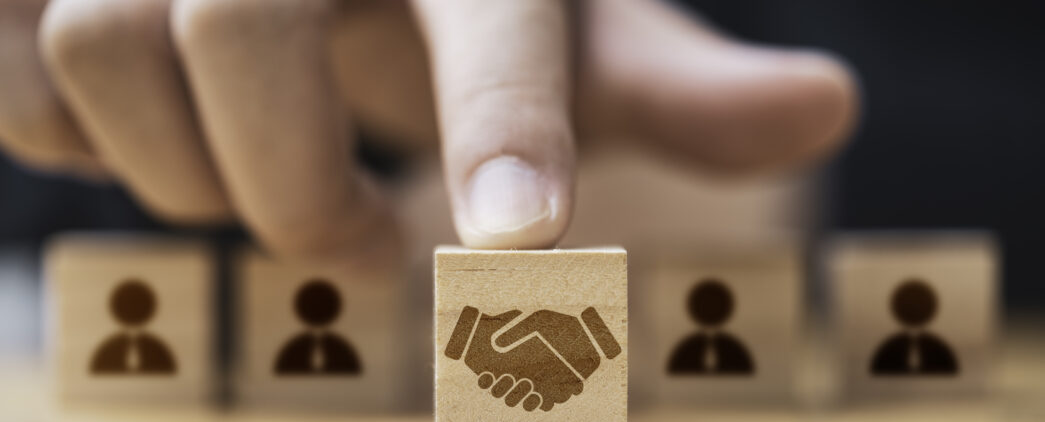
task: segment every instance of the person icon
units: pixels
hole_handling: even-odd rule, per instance
[[[341,300],[337,291],[329,282],[319,279],[313,279],[303,285],[296,294],[294,308],[299,319],[308,324],[309,330],[294,337],[282,348],[275,362],[275,372],[280,375],[354,375],[361,373],[361,366],[354,348],[345,340],[336,334],[330,332],[328,327],[339,315],[341,308]]]
[[[152,375],[168,375],[176,373],[175,359],[166,345],[160,339],[145,331],[144,326],[153,316],[157,307],[157,301],[151,289],[143,282],[137,279],[129,279],[119,284],[110,296],[110,311],[122,328],[119,332],[108,338],[96,349],[90,364],[90,373],[97,375],[114,375],[129,374]]]
[[[668,373],[672,375],[727,375],[731,376],[752,375],[755,370],[753,359],[745,346],[735,337],[720,328],[731,316],[734,306],[732,294],[725,284],[713,277],[701,281],[690,292],[687,303],[690,316],[700,327],[698,332],[685,339],[675,349],[668,364]]]
[[[959,370],[958,362],[951,348],[940,338],[925,329],[926,324],[931,321],[937,310],[937,300],[933,290],[927,283],[919,279],[908,279],[896,288],[891,299],[891,307],[893,315],[904,327],[904,331],[887,338],[878,348],[873,357],[870,370],[874,376],[893,376],[956,375]]]

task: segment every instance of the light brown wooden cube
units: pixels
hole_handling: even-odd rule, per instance
[[[235,396],[238,406],[254,409],[363,413],[400,410],[404,403],[406,382],[424,382],[409,375],[418,373],[421,365],[408,360],[406,322],[408,313],[404,279],[389,275],[357,274],[303,264],[277,261],[249,248],[238,256],[236,270],[237,347]]]
[[[213,312],[214,308],[213,259],[210,249],[203,242],[155,236],[122,234],[75,234],[58,238],[48,246],[45,268],[49,292],[50,364],[61,400],[72,405],[180,405],[206,404],[214,391],[214,356]]]
[[[727,247],[690,243],[654,246],[644,249],[634,272],[636,305],[633,314],[633,330],[648,333],[644,342],[633,345],[633,378],[648,391],[647,403],[664,407],[750,406],[754,404],[782,403],[793,398],[802,311],[802,278],[800,249],[791,243],[768,246]]]
[[[838,239],[829,250],[829,264],[839,329],[841,380],[852,398],[898,397],[923,398],[928,396],[981,393],[989,386],[991,349],[996,320],[996,274],[994,247],[989,236],[967,233],[882,233],[877,235],[851,236]]]
[[[627,420],[627,255],[622,248],[518,251],[471,250],[454,247],[437,247],[435,254],[435,305],[436,419],[442,421],[582,420],[621,421]]]

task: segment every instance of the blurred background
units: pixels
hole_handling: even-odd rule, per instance
[[[679,1],[729,33],[749,41],[820,48],[834,52],[853,66],[862,86],[862,117],[849,145],[816,174],[735,186],[719,186],[677,169],[658,170],[653,157],[637,157],[631,152],[594,152],[581,167],[578,212],[565,243],[626,243],[631,239],[674,233],[675,224],[691,224],[695,232],[730,221],[765,236],[776,230],[828,233],[838,231],[888,229],[986,229],[996,233],[1002,252],[1002,296],[1007,312],[1045,313],[1045,266],[1040,265],[1045,228],[1045,138],[1045,81],[1045,30],[1045,3],[1036,1],[987,2],[983,1]],[[35,277],[42,243],[52,234],[70,230],[124,229],[187,232],[150,218],[120,186],[91,183],[29,170],[0,155],[0,315],[32,315],[41,294],[36,286],[8,281]],[[413,234],[416,265],[424,267],[434,242],[455,242],[436,162],[395,150],[371,134],[362,133],[361,160],[402,193],[405,217],[419,234]],[[38,320],[0,318],[0,347],[38,352],[41,326]],[[600,231],[592,221],[630,221],[632,213],[672,214],[661,226]],[[645,206],[607,211],[612,204],[629,203],[628,192],[640,195],[650,183],[658,184]],[[248,237],[238,227],[188,231],[230,242]],[[615,181],[631,180],[632,186],[619,189]]]

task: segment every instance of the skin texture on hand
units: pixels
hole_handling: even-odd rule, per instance
[[[547,411],[583,391],[584,382],[599,366],[601,358],[578,318],[557,312],[542,310],[533,313],[499,335],[501,329],[522,315],[521,311],[515,310],[492,316],[480,313],[476,308],[466,307],[462,311],[444,354],[452,359],[460,359],[463,355],[465,364],[477,374],[479,388],[488,389],[495,398],[505,397],[505,404],[512,408],[521,402],[525,410],[532,411],[540,402],[540,409]],[[585,311],[585,321],[591,331],[601,332],[595,336],[609,337],[613,345],[617,343],[603,325],[587,323],[598,316],[592,307]],[[617,346],[603,351],[611,359],[621,352]],[[599,340],[600,345],[607,341]]]
[[[240,220],[270,249],[286,257],[371,263],[397,250],[398,233],[381,190],[351,158],[354,125],[385,134],[402,149],[434,153],[440,147],[456,230],[465,246],[484,248],[537,248],[553,246],[568,228],[573,208],[576,145],[629,139],[707,173],[734,175],[760,174],[808,165],[834,151],[856,121],[856,85],[848,69],[835,58],[819,52],[751,46],[717,34],[706,25],[657,0],[610,0],[494,2],[478,0],[300,0],[14,0],[0,3],[0,111],[0,147],[19,161],[44,168],[107,176],[124,185],[150,210],[169,221],[194,224]]]

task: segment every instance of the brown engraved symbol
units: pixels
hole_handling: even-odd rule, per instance
[[[945,341],[928,330],[926,326],[933,318],[937,310],[937,300],[934,292],[927,282],[919,279],[909,279],[900,284],[893,293],[891,305],[894,316],[904,327],[904,331],[888,338],[880,345],[873,357],[870,370],[873,376],[955,376],[960,371],[958,361],[954,353]]]
[[[176,365],[173,356],[163,341],[145,331],[144,325],[152,318],[157,306],[156,299],[151,289],[142,281],[135,279],[129,279],[117,285],[110,298],[110,310],[117,321],[122,325],[122,329],[102,343],[95,352],[91,361],[90,372],[95,375],[121,375],[128,374],[151,375],[170,375],[176,373]]]
[[[360,374],[362,369],[359,359],[351,343],[331,330],[330,326],[337,318],[341,310],[341,298],[336,289],[327,280],[313,279],[304,284],[296,294],[294,308],[300,320],[308,325],[308,330],[293,337],[282,347],[275,361],[274,370],[276,374],[287,376],[326,375],[337,376],[350,376]]]
[[[590,307],[583,311],[580,318],[547,310],[541,310],[533,313],[495,338],[494,334],[521,315],[522,311],[514,310],[498,315],[480,314],[477,308],[466,306],[462,311],[445,350],[446,357],[457,360],[464,356],[464,363],[477,374],[479,387],[490,391],[495,398],[503,397],[506,405],[513,407],[520,403],[527,412],[539,407],[545,411],[551,410],[555,404],[564,403],[572,396],[582,393],[584,381],[599,367],[600,356],[593,344],[597,344],[607,359],[612,359],[621,353],[622,349],[594,308]]]

